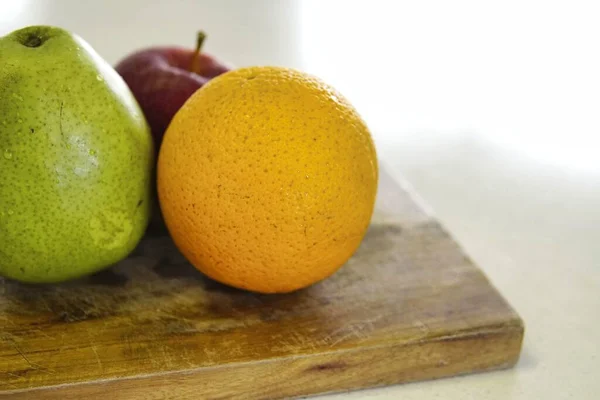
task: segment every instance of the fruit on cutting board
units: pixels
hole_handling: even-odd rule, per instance
[[[211,79],[229,70],[230,67],[208,54],[200,52],[206,35],[199,31],[195,50],[176,47],[152,47],[138,51],[130,55],[117,64],[116,69],[121,75],[129,86],[139,103],[150,125],[155,142],[155,146],[158,150],[166,129],[175,114],[193,93]]]
[[[287,292],[308,286],[331,275],[355,252],[367,230],[373,211],[378,179],[378,167],[375,149],[369,130],[357,112],[340,93],[316,78],[294,70],[275,67],[252,67],[232,71],[213,79],[192,95],[175,116],[164,137],[158,160],[158,194],[166,224],[176,245],[194,266],[212,278],[235,287],[264,293]]]
[[[0,39],[0,275],[31,283],[57,282],[95,272],[124,258],[136,245],[144,233],[149,218],[154,154],[149,128],[137,103],[124,81],[81,37],[59,28],[47,26],[32,26],[15,31]]]

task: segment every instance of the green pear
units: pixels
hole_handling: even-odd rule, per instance
[[[24,282],[35,283],[58,282],[94,273],[123,259],[137,246],[148,224],[151,211],[152,176],[154,165],[152,142],[149,128],[135,99],[117,72],[80,37],[60,28],[48,26],[31,26],[13,32],[0,38],[0,275]]]

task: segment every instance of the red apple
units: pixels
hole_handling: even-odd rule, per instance
[[[196,50],[174,47],[152,47],[135,52],[117,64],[116,69],[128,85],[140,105],[151,128],[155,143],[155,147],[158,152],[163,135],[174,115],[191,95],[211,79],[230,70],[229,66],[219,61],[210,55],[201,53],[200,50],[206,36],[203,32],[198,32]]]

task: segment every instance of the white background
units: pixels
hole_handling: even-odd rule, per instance
[[[116,0],[112,1],[0,0],[0,36],[28,24],[55,24],[77,32],[112,64],[137,48],[158,44],[192,46],[196,30],[203,29],[209,34],[205,50],[235,65],[274,64],[300,68],[318,75],[341,90],[360,111],[373,131],[381,158],[398,179],[407,179],[526,321],[527,329],[523,357],[514,370],[352,393],[338,398],[417,399],[593,399],[599,391],[600,295],[600,2],[590,1],[266,1],[188,1]]]

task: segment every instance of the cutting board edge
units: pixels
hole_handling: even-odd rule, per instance
[[[23,389],[0,392],[0,399],[6,396],[16,400],[34,398],[41,400],[72,400],[85,397],[89,400],[104,398],[110,390],[111,399],[146,398],[147,393],[167,391],[170,396],[162,398],[192,399],[201,394],[207,398],[219,397],[236,398],[249,395],[273,399],[316,395],[385,386],[511,368],[519,361],[524,335],[524,327],[520,318],[516,317],[498,329],[471,330],[462,334],[434,338],[419,341],[391,343],[363,348],[351,348],[313,354],[302,354],[285,357],[278,357],[257,362],[242,362],[138,376],[100,380],[30,389]],[[318,388],[307,390],[295,383],[287,387],[280,387],[282,382],[292,382],[295,375],[305,375],[304,380],[307,385],[316,383]],[[429,361],[431,357],[421,357],[422,353],[437,354],[441,361],[435,366],[419,365],[419,360]],[[460,360],[455,363],[445,362],[444,358],[455,356]],[[181,382],[176,391],[173,390],[172,380]],[[261,372],[271,381],[266,385]],[[203,388],[203,380],[210,381],[210,385]],[[383,359],[393,355],[393,362]],[[302,376],[294,382],[303,381]],[[237,379],[233,389],[231,383]],[[282,379],[280,374],[289,375]]]

